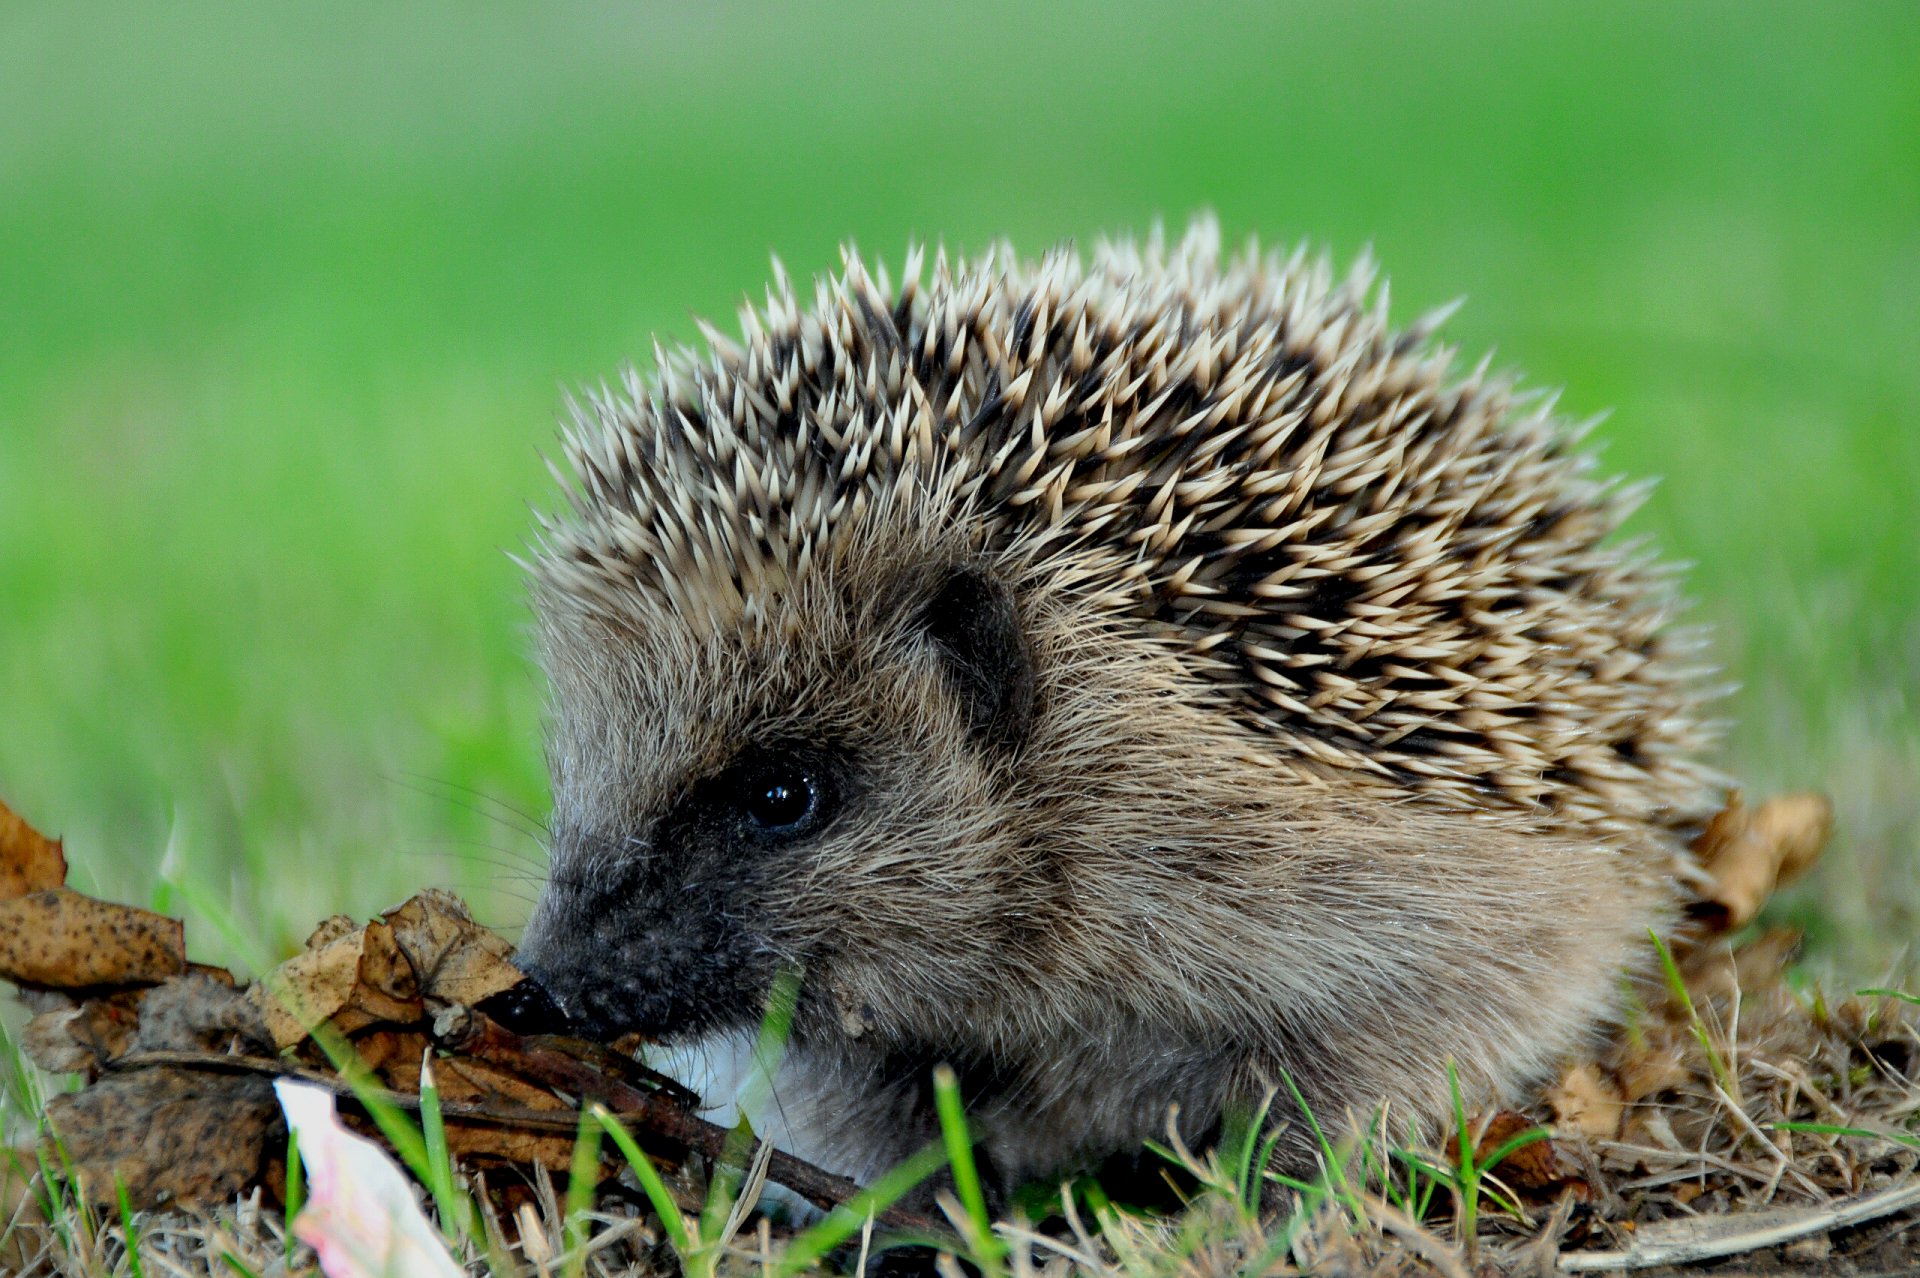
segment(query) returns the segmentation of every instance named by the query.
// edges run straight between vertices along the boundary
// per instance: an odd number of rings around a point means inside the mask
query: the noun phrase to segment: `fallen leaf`
[[[267,1054],[271,1046],[268,1032],[255,1004],[246,994],[213,975],[195,971],[169,981],[147,993],[139,1004],[136,1046],[142,1051],[183,1051],[228,1054],[237,1049],[247,1055]]]
[[[79,1004],[41,1012],[28,1021],[21,1038],[21,1047],[35,1064],[50,1073],[90,1073],[131,1049],[135,1041],[139,1022],[138,991],[91,999]]]
[[[363,931],[341,934],[280,964],[253,986],[248,993],[262,1017],[276,1048],[284,1049],[306,1039],[309,1026],[325,1021],[346,1006],[358,979]]]
[[[322,948],[339,938],[358,931],[361,925],[351,916],[346,914],[337,914],[328,917],[316,925],[303,944],[304,950],[314,950]]]
[[[220,1074],[167,1066],[109,1074],[83,1091],[60,1094],[48,1102],[46,1113],[54,1135],[91,1201],[116,1205],[117,1187],[123,1185],[130,1201],[145,1209],[176,1206],[213,1207],[226,1204],[260,1179],[270,1142],[285,1142],[272,1090],[266,1079],[250,1074]]]
[[[1806,792],[1775,797],[1749,810],[1736,792],[1693,843],[1693,851],[1713,883],[1692,910],[1695,917],[1718,931],[1735,930],[1750,921],[1776,889],[1794,880],[1816,861],[1832,827],[1832,804],[1821,794]]]
[[[409,956],[400,945],[393,928],[386,921],[374,921],[365,927],[359,969],[359,981],[373,992],[396,1003],[411,1005],[418,1016],[421,985]]]
[[[1615,1071],[1615,1077],[1624,1100],[1630,1105],[1662,1092],[1678,1088],[1693,1080],[1693,1072],[1686,1062],[1687,1050],[1678,1042],[1647,1042],[1624,1057]]]
[[[419,980],[409,955],[399,946],[396,930],[382,920],[343,932],[331,919],[311,937],[320,944],[283,962],[249,991],[277,1047],[284,1049],[304,1040],[311,1026],[325,1021],[341,1034],[354,1034],[372,1025],[413,1023],[423,1018],[426,1010],[419,993]]]
[[[432,1003],[470,1006],[521,983],[526,975],[511,963],[512,947],[505,939],[477,924],[458,897],[439,889],[428,889],[382,916],[418,976],[420,993]]]
[[[1556,1130],[1568,1134],[1576,1133],[1592,1139],[1612,1139],[1618,1134],[1625,1111],[1625,1103],[1617,1087],[1591,1063],[1582,1063],[1566,1069],[1556,1084],[1546,1092],[1545,1098],[1552,1112]]]
[[[522,1128],[475,1121],[451,1115],[446,1118],[445,1128],[449,1149],[455,1157],[462,1159],[493,1159],[516,1164],[540,1164],[552,1169],[567,1169],[570,1165],[576,1138],[571,1135],[535,1132]],[[664,1166],[668,1160],[656,1158],[656,1164]]]
[[[348,1034],[372,1024],[409,1023],[422,1019],[426,1012],[412,966],[397,944],[391,927],[377,920],[367,925],[359,935],[360,955],[346,1002],[332,1017],[336,1029]]]
[[[432,1042],[428,1035],[415,1030],[381,1028],[356,1035],[353,1040],[354,1049],[368,1069],[391,1090],[401,1093],[415,1093],[418,1089],[420,1061]],[[461,1099],[448,1095],[443,1092],[442,1101]]]
[[[186,970],[183,923],[139,908],[100,901],[59,886],[0,901],[0,976],[16,983],[63,988],[156,983]]]
[[[63,886],[65,881],[66,865],[61,840],[48,840],[4,803],[0,803],[0,899],[19,897],[28,893]]]
[[[564,1111],[574,1108],[546,1089],[527,1082],[513,1074],[482,1061],[453,1057],[436,1062],[439,1085],[444,1091],[460,1093],[477,1101],[503,1102],[531,1110]]]
[[[1524,1193],[1550,1190],[1565,1184],[1569,1179],[1561,1170],[1557,1152],[1550,1137],[1535,1140],[1512,1151],[1487,1170],[1505,1184]],[[1507,1141],[1540,1125],[1526,1116],[1510,1110],[1496,1112],[1485,1124],[1475,1143],[1475,1162],[1489,1158]],[[1448,1156],[1457,1161],[1459,1157],[1460,1138],[1456,1134],[1448,1143]]]

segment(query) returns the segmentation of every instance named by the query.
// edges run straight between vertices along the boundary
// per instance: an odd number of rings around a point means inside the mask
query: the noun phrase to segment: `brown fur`
[[[1678,832],[1713,806],[1713,778],[1688,759],[1699,737],[1657,573],[1599,545],[1621,513],[1547,415],[1509,421],[1506,391],[1444,382],[1445,365],[1308,269],[1254,257],[1221,272],[1205,226],[1174,257],[1109,247],[1088,277],[1069,259],[945,271],[926,295],[873,283],[855,261],[808,315],[780,297],[705,369],[664,355],[661,388],[595,402],[571,441],[581,485],[573,516],[550,526],[533,574],[553,699],[554,879],[531,920],[523,953],[564,1005],[612,1029],[633,1013],[668,1033],[723,1034],[753,1024],[772,974],[790,964],[805,976],[781,1100],[801,1150],[855,1176],[874,1173],[932,1135],[925,1072],[942,1059],[960,1070],[981,1146],[1002,1185],[1090,1165],[1162,1130],[1170,1102],[1197,1139],[1290,1078],[1324,1122],[1386,1102],[1401,1116],[1437,1117],[1450,1060],[1475,1097],[1510,1095],[1604,1023],[1639,940],[1671,899]],[[698,801],[748,745],[830,749],[843,800],[828,827],[792,846],[747,846]],[[923,623],[926,602],[960,571],[1007,592],[1020,650],[960,668]],[[999,661],[1031,680],[1016,726],[984,736],[958,688]],[[1303,1167],[1312,1147],[1295,1120],[1282,1156]]]

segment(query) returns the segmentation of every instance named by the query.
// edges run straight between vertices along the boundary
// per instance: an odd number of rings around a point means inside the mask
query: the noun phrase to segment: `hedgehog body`
[[[1460,378],[1427,321],[1395,333],[1367,267],[1339,280],[1319,258],[1222,254],[1205,221],[1177,245],[1117,243],[1026,263],[1004,249],[962,264],[912,254],[898,287],[853,256],[804,308],[782,275],[737,342],[707,330],[708,353],[659,352],[655,377],[589,398],[568,433],[571,510],[546,522],[531,571],[553,701],[554,863],[523,952],[566,1009],[594,1027],[717,1044],[754,1026],[778,971],[801,973],[781,1106],[800,1151],[850,1175],[871,1175],[931,1136],[930,1066],[954,1065],[989,1163],[1003,1185],[1088,1166],[1162,1131],[1173,1103],[1191,1140],[1290,1079],[1321,1116],[1380,1105],[1433,1116],[1452,1061],[1468,1087],[1494,1097],[1537,1075],[1605,1022],[1644,929],[1671,908],[1686,834],[1717,807],[1719,780],[1700,764],[1699,696],[1667,571],[1610,540],[1633,494],[1595,478],[1573,427],[1483,368]],[[1295,1123],[1279,1156],[1310,1159]]]

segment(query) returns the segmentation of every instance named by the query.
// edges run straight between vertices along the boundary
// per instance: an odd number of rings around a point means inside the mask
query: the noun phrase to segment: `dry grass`
[[[1728,1272],[1903,1273],[1920,1264],[1920,1140],[1911,1129],[1920,1113],[1920,1006],[1894,993],[1829,997],[1783,978],[1786,939],[1764,934],[1739,947],[1705,945],[1679,957],[1686,998],[1658,986],[1608,1052],[1578,1071],[1585,1080],[1548,1091],[1529,1116],[1554,1127],[1552,1140],[1493,1168],[1464,1168],[1457,1147],[1390,1141],[1379,1121],[1333,1145],[1320,1181],[1306,1186],[1248,1185],[1233,1149],[1196,1155],[1173,1143],[1166,1152],[1183,1201],[1158,1213],[1115,1206],[1084,1186],[1061,1197],[1051,1220],[999,1222],[1007,1257],[978,1266],[998,1278],[1084,1274],[1105,1278],[1201,1278],[1205,1275],[1537,1275],[1605,1269],[1660,1273]],[[126,1250],[127,1224],[64,1211],[57,1227],[33,1222],[32,1196],[16,1176],[9,1197],[23,1203],[0,1256],[0,1272],[35,1278],[45,1275],[281,1275],[317,1273],[307,1249],[285,1246],[281,1209],[256,1197],[209,1216],[135,1214],[138,1268]],[[563,1201],[543,1176],[467,1255],[474,1273],[603,1276],[673,1273],[681,1266],[638,1195],[602,1195],[583,1246],[568,1250]],[[717,1273],[775,1273],[788,1231],[753,1212],[711,1259]],[[1603,1101],[1581,1108],[1568,1091],[1597,1085]],[[946,1203],[963,1237],[965,1212]],[[676,1187],[697,1202],[699,1184]]]

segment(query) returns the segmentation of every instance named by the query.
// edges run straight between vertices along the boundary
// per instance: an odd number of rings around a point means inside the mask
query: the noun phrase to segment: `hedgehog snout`
[[[677,1038],[730,1023],[738,1007],[752,1007],[766,986],[752,963],[753,948],[739,928],[723,884],[663,873],[652,856],[597,861],[594,874],[568,870],[586,858],[569,858],[556,849],[556,872],[540,896],[515,961],[542,986],[578,1030],[603,1038],[633,1032],[657,1039]]]

